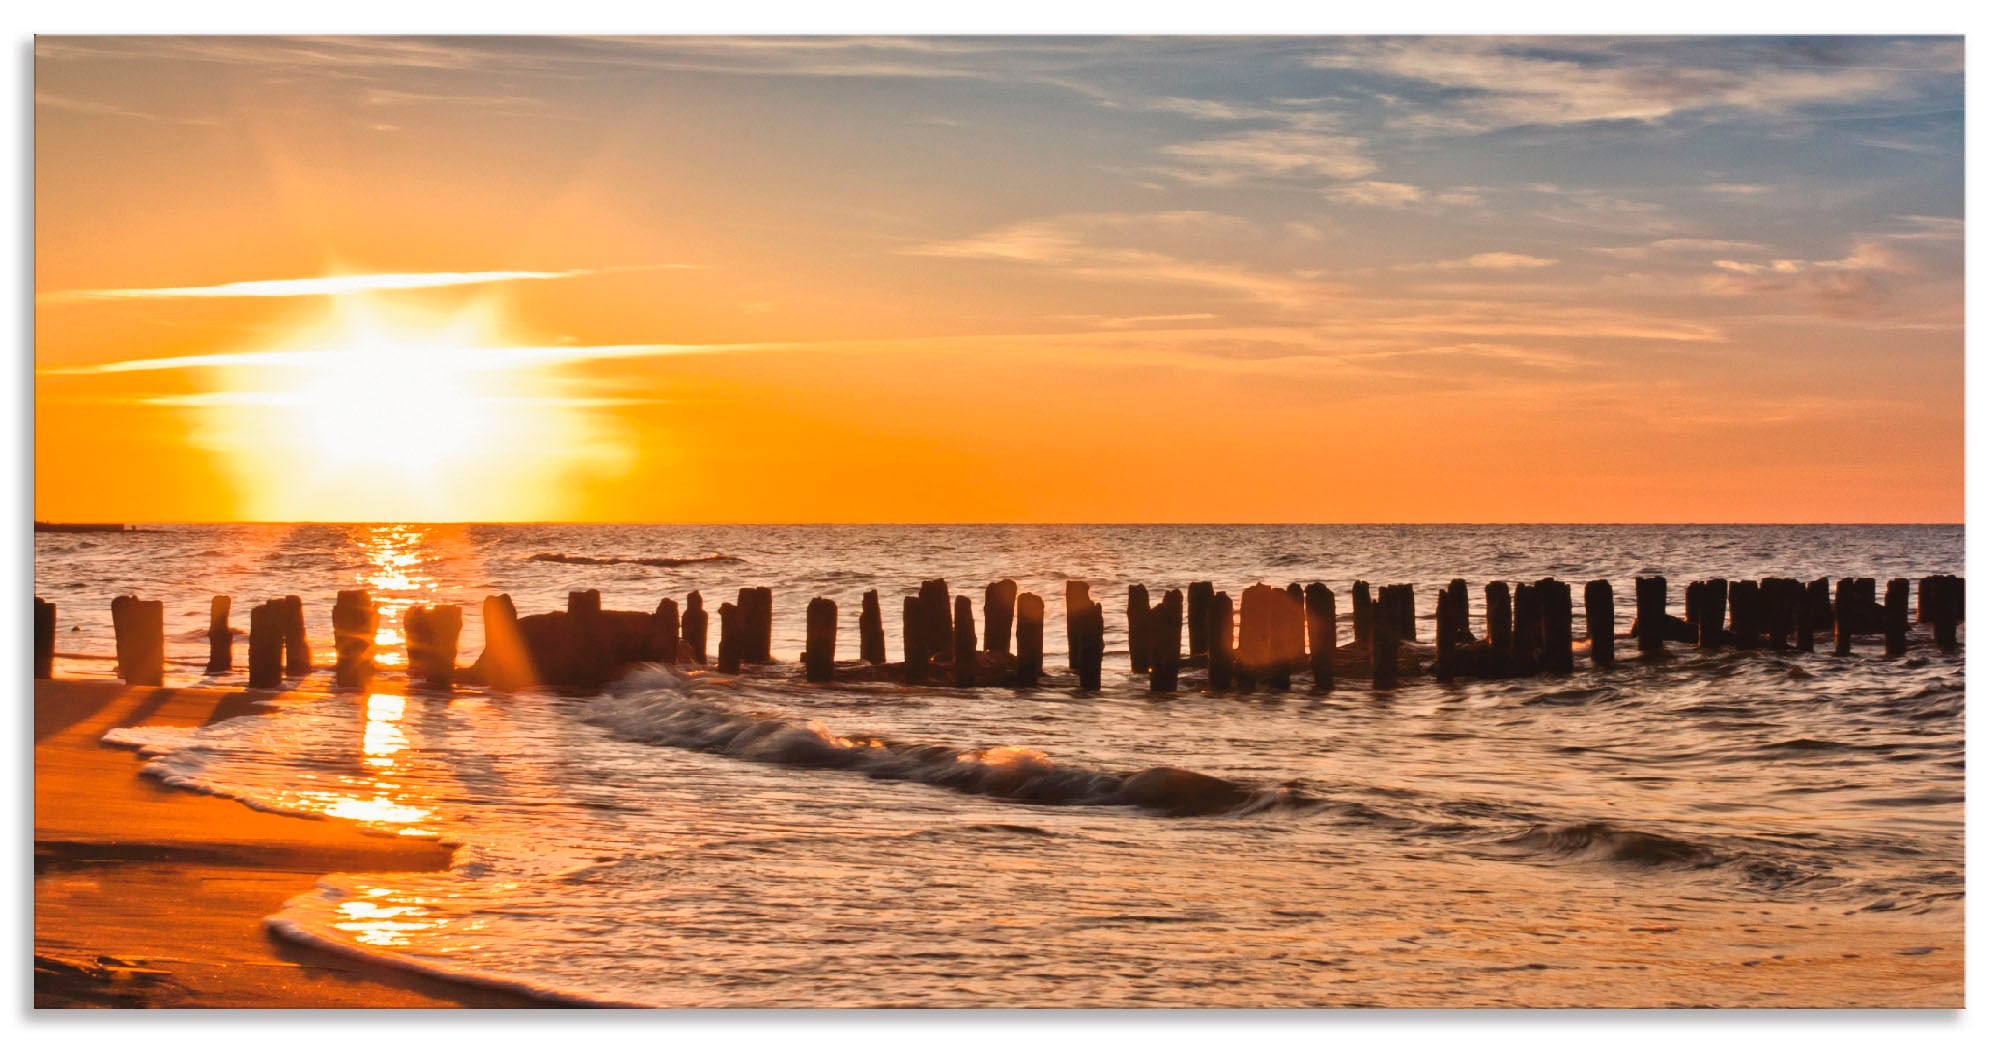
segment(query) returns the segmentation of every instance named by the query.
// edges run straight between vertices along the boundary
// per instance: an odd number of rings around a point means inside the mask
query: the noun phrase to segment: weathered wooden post
[[[1934,643],[1941,651],[1953,651],[1959,648],[1957,629],[1964,616],[1964,582],[1962,577],[1947,575],[1934,575],[1919,582],[1919,622],[1927,622],[1932,626]]]
[[[302,600],[298,595],[288,595],[283,599],[285,606],[284,635],[284,675],[291,677],[307,676],[313,671]]]
[[[686,607],[682,617],[682,639],[690,646],[692,662],[704,665],[708,663],[707,642],[709,615],[703,608],[703,599],[699,590],[689,592],[686,601]]]
[[[879,666],[886,664],[886,644],[884,628],[877,590],[871,589],[864,593],[859,623],[860,637],[860,656],[864,661]]]
[[[1574,670],[1573,625],[1573,602],[1570,584],[1546,578],[1537,584],[1541,588],[1543,663],[1544,671],[1560,675],[1571,674]],[[1664,616],[1664,599],[1665,587],[1663,578],[1659,586],[1661,615]]]
[[[1543,613],[1540,587],[1518,582],[1515,587],[1515,617],[1511,658],[1517,671],[1534,672],[1541,666]]]
[[[282,600],[270,600],[251,608],[250,618],[247,686],[252,689],[274,689],[282,682],[284,631],[287,608]]]
[[[1370,647],[1373,689],[1382,690],[1393,689],[1397,683],[1399,642],[1396,623],[1390,606],[1383,604],[1393,597],[1385,585],[1373,608]]]
[[[57,617],[55,604],[37,597],[34,601],[34,629],[33,666],[35,679],[51,679]]]
[[[1815,647],[1815,620],[1816,608],[1810,585],[1793,579],[1792,584],[1793,599],[1790,607],[1792,615],[1789,624],[1792,630],[1794,646],[1801,651],[1813,651]]]
[[[426,687],[450,689],[453,684],[458,640],[462,625],[462,614],[458,605],[412,606],[405,610],[403,625],[411,679]]]
[[[1213,592],[1210,597],[1208,607],[1208,636],[1207,640],[1209,676],[1209,692],[1216,693],[1229,690],[1233,682],[1235,655],[1233,644],[1234,606],[1226,592]]]
[[[1835,623],[1831,600],[1831,587],[1829,578],[1823,577],[1807,582],[1806,596],[1811,605],[1813,630],[1822,631],[1831,629]]]
[[[1017,657],[1015,665],[1014,682],[1017,686],[1032,687],[1039,684],[1043,672],[1045,607],[1041,597],[1033,593],[1024,592],[1017,595],[1015,616]]]
[[[1435,647],[1435,674],[1440,681],[1451,681],[1454,676],[1452,661],[1457,640],[1457,629],[1452,620],[1453,606],[1449,589],[1440,589],[1437,596]]]
[[[162,686],[164,678],[164,626],[163,602],[142,600],[135,597],[122,597],[113,600],[113,615],[115,639],[119,652],[121,675],[126,684],[136,686]]]
[[[1186,603],[1187,609],[1188,649],[1190,658],[1206,654],[1209,648],[1208,603],[1214,596],[1214,584],[1209,581],[1197,581],[1189,584]]]
[[[1900,658],[1906,653],[1909,599],[1909,582],[1905,577],[1888,580],[1885,591],[1884,610],[1885,657]]]
[[[670,597],[663,597],[657,604],[651,620],[650,639],[656,662],[669,665],[682,662],[682,622],[679,602]]]
[[[1128,600],[1126,611],[1130,668],[1133,673],[1147,672],[1148,667],[1148,650],[1151,636],[1149,625],[1151,609],[1147,588],[1142,584],[1129,584],[1128,589]]]
[[[1451,601],[1453,617],[1457,622],[1458,631],[1454,639],[1455,643],[1469,643],[1475,639],[1470,630],[1470,614],[1469,591],[1467,582],[1461,578],[1455,578],[1448,583],[1446,590]]]
[[[921,582],[918,596],[920,612],[920,646],[923,660],[928,664],[937,654],[949,652],[953,647],[954,618],[952,597],[947,582],[940,578]]]
[[[720,629],[717,658],[717,670],[726,674],[737,674],[741,672],[742,650],[745,637],[744,632],[743,611],[739,605],[725,602],[718,610]]]
[[[806,679],[810,682],[824,683],[832,681],[838,616],[836,603],[831,599],[816,597],[809,602],[807,613],[805,665]]]
[[[1506,581],[1490,581],[1485,586],[1486,637],[1491,650],[1496,656],[1512,648],[1512,609],[1509,585]]]
[[[741,661],[757,664],[772,664],[771,646],[773,622],[773,602],[771,589],[767,587],[740,588],[737,605],[743,633]]]
[[[1725,611],[1727,590],[1727,579],[1713,578],[1703,582],[1697,636],[1697,646],[1706,649],[1716,649],[1724,647],[1728,640]]]
[[[1612,666],[1615,661],[1615,630],[1613,590],[1609,581],[1600,579],[1587,582],[1585,588],[1586,629],[1591,645],[1590,654],[1592,662],[1600,667]],[[1664,595],[1664,578],[1660,584]]]
[[[1274,598],[1281,595],[1276,589],[1258,582],[1241,592],[1240,627],[1237,640],[1235,662],[1236,683],[1241,690],[1252,691],[1271,674],[1274,660],[1273,641],[1274,622],[1271,618]]]
[[[1369,583],[1357,580],[1351,586],[1351,601],[1356,640],[1363,648],[1371,647],[1372,636],[1373,608]]]
[[[1019,591],[1017,583],[1012,578],[988,584],[985,590],[983,648],[987,652],[1002,656],[1009,652],[1014,613]]]
[[[1080,645],[1085,616],[1091,602],[1088,583],[1077,580],[1067,580],[1065,586],[1065,623],[1067,658],[1071,672],[1080,676]]]
[[[1148,636],[1148,667],[1150,692],[1158,693],[1172,693],[1177,691],[1182,646],[1181,631],[1183,624],[1183,598],[1179,589],[1170,589],[1164,593],[1158,606],[1154,607],[1147,622]]]
[[[1663,648],[1666,593],[1666,579],[1661,576],[1641,576],[1635,580],[1636,609],[1634,630],[1639,652],[1643,657],[1659,653]],[[1586,587],[1587,610],[1590,589]]]
[[[1305,608],[1314,690],[1327,691],[1333,687],[1337,633],[1337,609],[1333,592],[1324,583],[1315,582],[1305,588]]]
[[[927,685],[929,681],[930,653],[926,641],[928,623],[926,617],[927,608],[920,596],[906,596],[904,600],[903,631],[903,642],[905,683],[912,686]]]
[[[1393,584],[1382,587],[1383,600],[1393,606],[1389,615],[1394,624],[1397,640],[1414,642],[1416,638],[1414,584]],[[1377,616],[1378,621],[1382,614],[1378,611]]]
[[[1287,603],[1279,605],[1277,614],[1280,621],[1278,629],[1279,646],[1275,651],[1278,657],[1293,665],[1307,657],[1307,644],[1305,602],[1304,588],[1298,583],[1294,581],[1283,588]]]
[[[551,679],[565,682],[580,681],[586,684],[597,684],[606,678],[600,676],[607,668],[600,592],[595,589],[568,592],[566,604],[566,621],[572,643],[575,676]],[[561,667],[551,667],[552,672],[559,671]],[[739,605],[739,628],[741,610]]]
[[[1759,599],[1761,603],[1765,646],[1774,651],[1782,651],[1791,647],[1787,639],[1796,615],[1792,586],[1794,581],[1785,578],[1767,577],[1759,584]]]
[[[481,604],[485,645],[480,660],[486,684],[503,691],[512,691],[538,684],[537,673],[518,628],[518,615],[510,594],[486,596]],[[344,686],[364,687],[373,671],[373,640],[376,611],[362,590],[341,593],[341,598],[356,598],[347,607],[349,623],[343,623],[343,600],[337,599],[334,618],[337,654],[336,676]],[[355,663],[365,667],[366,673],[357,676]]]
[[[229,673],[233,666],[233,642],[229,627],[231,599],[224,595],[214,595],[211,600],[210,621],[207,633],[210,647],[209,658],[203,673],[210,675]]]
[[[977,646],[978,638],[972,605],[969,597],[961,595],[955,599],[952,656],[952,672],[954,685],[958,687],[970,687],[975,684],[977,676]]]
[[[366,589],[345,589],[334,594],[334,686],[365,689],[374,677],[374,637],[382,625],[382,619]],[[498,597],[486,598],[486,645],[494,648],[494,633],[514,633],[514,599],[503,593]],[[250,659],[256,662],[256,626],[250,632]],[[495,613],[504,613],[504,621],[497,621]],[[516,634],[513,642],[520,646],[520,635]],[[249,687],[271,687],[252,682]],[[496,683],[496,687],[507,687],[502,683]]]
[[[1835,655],[1847,655],[1851,653],[1851,643],[1856,623],[1854,605],[1853,580],[1843,577],[1836,584],[1834,596],[1834,613]]]
[[[1102,605],[1093,601],[1084,606],[1076,621],[1075,644],[1071,647],[1072,667],[1076,674],[1079,688],[1084,691],[1096,691],[1101,689],[1101,673],[1104,648],[1104,622]]]

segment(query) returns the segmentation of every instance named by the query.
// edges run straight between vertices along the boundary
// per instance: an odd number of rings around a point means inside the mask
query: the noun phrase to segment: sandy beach
[[[174,790],[140,775],[134,754],[99,741],[110,729],[148,725],[192,727],[246,713],[266,712],[257,695],[229,689],[131,688],[109,682],[35,681],[35,1007],[310,1008],[514,1007],[532,1005],[510,994],[451,985],[278,941],[267,933],[261,921],[326,874],[347,871],[425,871],[445,868],[451,853],[434,842],[374,836],[340,824],[258,812],[233,801]]]

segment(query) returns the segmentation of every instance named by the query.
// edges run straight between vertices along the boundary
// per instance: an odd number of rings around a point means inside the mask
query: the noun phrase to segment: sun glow
[[[339,298],[329,322],[267,352],[285,364],[217,367],[222,387],[182,398],[198,410],[197,443],[220,454],[237,474],[251,516],[277,519],[442,521],[447,520],[523,520],[560,515],[563,486],[581,474],[619,471],[627,459],[596,414],[550,368],[548,353],[508,347],[492,310],[474,305],[446,315],[391,310],[365,299]]]

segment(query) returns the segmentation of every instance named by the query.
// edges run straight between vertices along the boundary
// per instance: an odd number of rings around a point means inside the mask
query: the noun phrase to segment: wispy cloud
[[[418,272],[356,274],[302,278],[243,281],[197,286],[60,290],[37,294],[37,302],[58,303],[99,300],[144,300],[206,298],[278,298],[343,295],[368,292],[431,289],[504,282],[561,280],[617,272],[697,268],[683,263],[544,271]]]
[[[1435,38],[1346,40],[1310,61],[1316,66],[1367,72],[1454,91],[1451,99],[1402,122],[1407,128],[1478,133],[1504,127],[1620,121],[1659,122],[1684,113],[1730,110],[1768,116],[1790,114],[1808,106],[1908,95],[1914,78],[1962,69],[1964,48],[1955,41],[1894,41],[1878,46],[1817,41],[1792,44],[1747,41],[1734,48],[1692,48],[1671,40],[1572,38]]]
[[[1509,252],[1486,252],[1461,258],[1396,265],[1391,268],[1396,271],[1507,271],[1546,268],[1559,263],[1556,259]]]
[[[464,373],[490,372],[557,367],[598,361],[658,358],[803,346],[777,343],[715,343],[711,344],[643,344],[424,348],[425,352],[449,356],[451,371]],[[46,376],[88,376],[198,369],[321,369],[340,365],[350,354],[342,350],[268,351],[196,354],[124,360],[74,366],[41,368],[36,373]]]

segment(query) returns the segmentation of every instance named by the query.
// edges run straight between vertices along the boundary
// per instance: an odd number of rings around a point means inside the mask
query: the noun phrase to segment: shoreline
[[[375,836],[341,823],[262,812],[230,799],[179,790],[140,774],[137,754],[99,741],[110,729],[143,726],[192,727],[273,709],[258,704],[308,698],[285,692],[248,692],[234,688],[136,688],[109,681],[59,679],[34,681],[34,1005],[35,1009],[129,1007],[257,1008],[517,1008],[555,1005],[506,991],[456,983],[280,939],[265,927],[263,919],[331,873],[441,871],[450,865],[451,848],[435,840]]]

